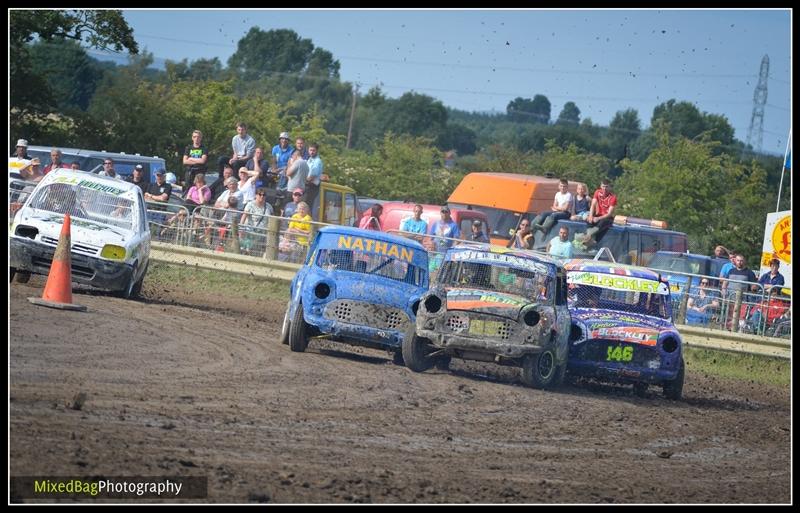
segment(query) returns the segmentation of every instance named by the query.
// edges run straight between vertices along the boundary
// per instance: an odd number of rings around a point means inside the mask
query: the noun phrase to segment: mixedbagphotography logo
[[[12,502],[20,502],[26,499],[70,499],[74,500],[111,498],[118,499],[194,499],[207,497],[207,476],[118,476],[112,477],[102,476],[80,477],[48,476],[20,476],[11,478],[10,482]]]

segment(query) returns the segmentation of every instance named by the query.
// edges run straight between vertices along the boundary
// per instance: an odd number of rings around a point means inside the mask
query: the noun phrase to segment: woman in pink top
[[[208,203],[211,198],[211,189],[206,185],[204,173],[200,173],[195,176],[194,184],[187,193],[185,200],[196,205],[203,205]]]

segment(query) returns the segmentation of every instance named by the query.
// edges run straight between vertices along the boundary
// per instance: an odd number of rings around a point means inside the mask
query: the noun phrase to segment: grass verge
[[[239,297],[260,300],[274,300],[284,303],[289,299],[289,284],[283,281],[203,269],[188,268],[164,263],[151,262],[145,281],[145,286],[155,285],[160,288],[179,288],[189,291],[216,293],[223,290],[228,297]]]
[[[695,370],[712,375],[740,380],[780,386],[790,386],[791,360],[761,356],[708,350],[697,348],[685,348],[685,360],[689,372]]]

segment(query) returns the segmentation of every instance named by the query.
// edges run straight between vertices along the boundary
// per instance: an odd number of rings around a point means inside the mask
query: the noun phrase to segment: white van
[[[71,214],[71,267],[72,281],[115,292],[126,298],[137,296],[140,292],[149,261],[150,236],[144,199],[140,188],[133,184],[81,171],[57,169],[44,177],[14,216],[9,236],[9,263],[12,279],[16,273],[20,282],[28,281],[31,273],[48,275],[66,213]]]

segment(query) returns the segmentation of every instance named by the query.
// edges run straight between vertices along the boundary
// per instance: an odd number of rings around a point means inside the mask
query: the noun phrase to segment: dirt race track
[[[646,398],[635,397],[630,388],[587,383],[569,384],[555,393],[523,388],[514,369],[454,361],[450,372],[433,370],[419,375],[392,363],[387,353],[314,340],[306,354],[295,354],[277,341],[285,305],[200,297],[145,288],[143,301],[127,301],[98,293],[76,293],[74,301],[89,307],[85,314],[34,307],[25,297],[41,295],[42,279],[34,277],[28,285],[10,285],[10,472],[12,476],[144,476],[205,475],[208,479],[208,498],[194,502],[342,503],[790,503],[790,394],[788,389],[706,376],[688,368],[683,401],[668,401],[653,387]],[[81,409],[73,408],[80,393],[86,394]]]

